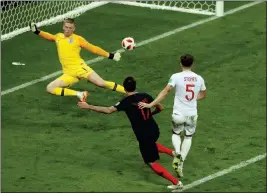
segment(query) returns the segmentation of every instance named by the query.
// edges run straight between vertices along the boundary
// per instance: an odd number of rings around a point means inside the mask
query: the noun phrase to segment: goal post
[[[216,1],[216,6],[215,15],[219,17],[223,16],[224,14],[224,1],[220,0],[218,1]]]
[[[9,1],[5,1],[1,1],[1,41],[6,40],[23,33],[29,31],[29,22],[35,22],[39,26],[43,26],[53,24],[62,21],[66,18],[70,17],[74,18],[91,9],[110,3],[106,1],[78,1],[55,1],[51,0],[45,1],[38,0],[30,1],[17,0]]]
[[[132,6],[145,7],[153,9],[160,9],[164,10],[177,11],[196,14],[210,15],[223,16],[224,10],[224,1],[222,0],[218,0],[220,1],[114,1],[113,3],[128,5]]]

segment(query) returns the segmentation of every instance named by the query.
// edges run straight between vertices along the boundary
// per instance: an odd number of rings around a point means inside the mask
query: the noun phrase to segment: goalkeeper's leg
[[[88,78],[89,81],[99,87],[105,88],[125,94],[126,93],[123,86],[120,85],[114,82],[108,81],[103,80],[97,73],[93,71]]]
[[[51,94],[53,94],[59,96],[76,96],[82,101],[86,101],[87,95],[88,97],[88,93],[87,91],[81,92],[67,88],[65,87],[69,87],[79,81],[77,78],[69,76],[65,74],[63,74],[63,75],[55,80],[48,84],[46,90]]]

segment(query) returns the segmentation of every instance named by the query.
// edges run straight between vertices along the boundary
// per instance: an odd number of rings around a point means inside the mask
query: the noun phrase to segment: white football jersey
[[[174,87],[175,87],[175,96],[174,100],[173,113],[177,113],[179,112],[186,116],[192,116],[197,115],[197,97],[199,92],[202,91],[206,90],[206,85],[205,87],[204,79],[199,75],[191,71],[184,71],[179,73],[173,74],[169,80],[168,84]]]

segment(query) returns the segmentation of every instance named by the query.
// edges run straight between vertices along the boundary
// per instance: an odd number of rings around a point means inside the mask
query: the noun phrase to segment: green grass
[[[263,160],[258,162],[241,169],[233,172],[224,176],[225,177],[218,178],[210,181],[197,187],[188,190],[188,192],[198,192],[200,188],[202,191],[209,192],[214,192],[214,187],[216,187],[216,191],[219,192],[245,192],[243,191],[252,192],[266,192],[266,175],[262,170],[267,167],[266,166],[266,160]]]
[[[266,152],[266,21],[266,7],[260,4],[229,16],[199,26],[165,38],[122,54],[122,60],[118,63],[106,60],[93,64],[93,69],[104,78],[121,83],[126,76],[131,75],[136,77],[139,91],[145,91],[155,96],[166,84],[172,73],[179,71],[178,58],[183,53],[192,53],[196,58],[195,71],[204,77],[208,91],[208,98],[199,103],[199,121],[191,150],[185,163],[183,184],[187,184]],[[77,99],[70,97],[58,97],[47,94],[45,89],[50,80],[33,85],[2,97],[2,191],[32,191],[39,192],[74,191],[128,191],[157,192],[166,190],[167,181],[157,176],[144,165],[128,120],[123,113],[116,113],[109,116],[78,109],[76,105]],[[77,19],[77,33],[82,35],[92,42],[108,50],[117,50],[124,36],[133,36],[138,42],[178,27],[183,26],[207,17],[189,14],[158,11],[118,5],[107,5],[88,12]],[[9,88],[61,69],[56,54],[55,45],[33,36],[30,32],[2,43],[2,91]],[[266,159],[247,167],[213,180],[187,191],[239,191],[264,191],[266,187]],[[79,90],[89,90],[90,94],[88,101],[98,105],[112,105],[122,98],[122,95],[96,87],[83,80],[72,88]],[[173,101],[173,93],[163,103],[165,110],[155,117],[161,127],[161,135],[159,142],[171,147],[171,116]],[[171,171],[171,158],[162,154],[160,163]],[[61,29],[61,25],[54,25],[42,29],[55,33]],[[84,50],[81,55],[87,60],[96,57]],[[12,66],[11,61],[26,62],[26,66]],[[93,20],[97,17],[101,22]]]

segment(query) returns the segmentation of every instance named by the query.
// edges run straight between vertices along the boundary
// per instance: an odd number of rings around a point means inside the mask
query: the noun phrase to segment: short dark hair
[[[66,23],[68,23],[75,24],[75,20],[72,18],[65,18],[63,22]]]
[[[130,77],[125,78],[124,82],[123,83],[124,88],[126,92],[134,92],[136,89],[136,81],[134,77],[128,76]]]
[[[194,61],[194,57],[193,56],[189,54],[184,54],[186,55],[182,55],[180,58],[180,61],[182,65],[182,66],[187,67],[191,67]]]

